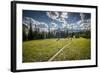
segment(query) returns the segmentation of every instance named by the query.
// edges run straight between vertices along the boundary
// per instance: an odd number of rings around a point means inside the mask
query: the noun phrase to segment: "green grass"
[[[71,40],[65,39],[60,39],[58,42],[57,39],[53,39],[37,40],[27,41],[23,42],[23,62],[41,62],[48,61],[48,59],[49,59],[64,46],[71,42],[71,44],[67,47],[64,48],[63,51],[56,56],[53,61],[57,61],[68,60],[79,60],[86,59],[90,59],[91,55],[90,57],[90,50],[91,52],[90,47],[90,39],[89,39],[80,38]]]
[[[59,61],[64,60],[62,61],[67,60],[81,60],[90,59],[91,58],[91,54],[90,43],[90,39],[86,39],[82,38],[80,39],[73,39],[71,44],[62,51],[54,60],[55,61]]]

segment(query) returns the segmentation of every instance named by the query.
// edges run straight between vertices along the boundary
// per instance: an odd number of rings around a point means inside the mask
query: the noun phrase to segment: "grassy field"
[[[72,39],[61,39],[57,41],[57,39],[53,39],[37,40],[27,41],[23,42],[23,62],[41,62],[48,61],[48,59],[49,59],[63,47],[69,43],[71,43],[71,44],[63,49],[53,60],[54,61],[58,61],[73,60],[78,60],[89,59],[91,58],[91,54],[90,50],[91,52],[90,43],[90,39],[80,38],[77,39],[73,38],[75,39],[70,40]]]

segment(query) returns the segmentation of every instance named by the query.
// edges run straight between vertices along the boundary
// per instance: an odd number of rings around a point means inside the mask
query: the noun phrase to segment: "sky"
[[[62,28],[66,27],[67,24],[71,25],[72,24],[76,26],[78,22],[84,20],[82,19],[86,20],[90,20],[91,18],[91,14],[89,13],[83,13],[69,12],[64,12],[60,11],[62,12],[52,11],[42,11],[28,10],[23,10],[23,19],[26,17],[31,18],[35,21],[39,22],[40,23],[44,23],[50,28],[55,28],[53,29],[58,28]]]

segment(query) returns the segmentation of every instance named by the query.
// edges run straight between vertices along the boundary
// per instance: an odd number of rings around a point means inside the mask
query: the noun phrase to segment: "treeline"
[[[91,38],[91,32],[88,30],[86,31],[74,32],[69,34],[69,37],[81,38],[80,37],[86,38],[88,38],[86,39]]]
[[[29,30],[28,29],[27,34],[25,29],[23,29],[23,30],[23,41],[30,40],[44,39],[57,38],[66,38],[68,34],[63,31],[56,32],[58,31],[54,32],[39,32],[39,30],[33,30],[35,31]]]
[[[91,38],[91,32],[90,31],[86,31],[74,32],[69,32],[68,30],[66,31],[61,31],[57,30],[59,31],[47,32],[40,32],[39,28],[34,28],[34,32],[32,29],[32,25],[30,23],[30,28],[29,29],[25,26],[23,26],[23,41],[30,40],[44,39],[57,38],[77,38],[81,37],[86,38]],[[23,23],[23,25],[24,25],[24,24]]]

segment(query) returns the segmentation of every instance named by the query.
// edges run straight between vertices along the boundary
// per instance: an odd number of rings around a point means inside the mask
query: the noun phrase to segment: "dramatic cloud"
[[[89,19],[85,20],[84,21],[84,22],[81,20],[77,22],[77,27],[82,30],[90,30],[91,28],[91,20]]]
[[[34,32],[34,28],[39,28],[40,31],[43,32],[41,31],[48,32],[48,25],[46,23],[42,22],[40,22],[29,17],[25,17],[23,20],[23,24],[28,26],[29,28],[30,26],[30,22],[32,25],[33,30]]]
[[[60,15],[60,20],[62,23],[62,28],[65,28],[67,25],[68,27],[66,19],[68,18],[68,13],[66,12],[61,12]]]
[[[50,31],[52,31],[57,30],[58,26],[57,24],[52,22],[50,27]]]
[[[31,21],[30,21],[32,25],[40,25],[40,22],[31,18]]]
[[[48,25],[46,23],[42,22],[40,22],[39,27],[42,28],[48,28]]]
[[[57,24],[55,23],[51,23],[51,26],[49,27],[53,28],[57,28]]]
[[[37,25],[41,24],[37,21],[29,17],[24,17],[23,20],[22,24],[23,22],[23,24],[27,24],[28,27],[30,23],[33,25]]]
[[[91,20],[89,19],[85,20],[84,18],[84,22],[81,20],[80,20],[75,23],[71,23],[73,24],[68,25],[68,29],[71,30],[83,30],[81,31],[86,30],[90,30],[91,28]]]
[[[62,23],[62,28],[64,28],[68,26],[69,25],[65,22]]]
[[[46,23],[42,22],[41,21],[39,25],[36,26],[39,28],[40,28],[40,32],[48,32],[48,25]]]
[[[59,17],[59,13],[58,12],[50,11],[52,12],[47,12],[47,16],[52,19],[55,20]]]
[[[68,18],[68,13],[66,12],[61,12],[60,15],[60,17],[66,19],[64,18]]]
[[[67,29],[67,28],[71,30],[73,29],[73,30],[90,30],[90,28],[91,27],[90,24],[91,24],[91,22],[90,19],[85,19],[85,14],[84,13],[80,13],[80,18],[82,19],[78,21],[76,23],[71,23],[71,24],[69,24],[67,23],[67,19],[68,19],[69,15],[68,15],[68,12],[55,12],[55,11],[52,11],[52,12],[47,12],[47,16],[53,20],[53,22],[51,22],[51,26],[53,26],[53,28],[52,29],[56,29],[57,27],[54,26],[57,26],[57,24],[52,24],[52,23],[54,23],[54,21],[57,21],[60,22],[62,26],[60,27],[62,30],[66,28]],[[54,28],[55,27],[55,28]]]
[[[59,12],[59,17],[58,21],[63,22],[65,22],[65,19],[69,18],[68,17],[68,13],[66,12]]]
[[[68,17],[68,13],[66,12],[57,12],[53,11],[51,12],[47,12],[47,16],[53,20],[57,21],[62,23],[62,28],[66,27],[67,25],[67,21],[66,20]]]

